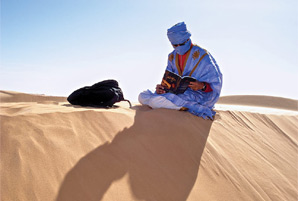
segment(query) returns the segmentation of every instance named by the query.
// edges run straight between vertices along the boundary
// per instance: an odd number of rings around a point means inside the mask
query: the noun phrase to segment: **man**
[[[153,108],[166,108],[180,110],[186,110],[191,113],[198,116],[211,118],[215,115],[215,111],[212,110],[219,97],[222,86],[222,75],[218,66],[215,60],[210,53],[198,46],[193,44],[190,38],[191,34],[187,29],[184,22],[180,22],[167,30],[167,36],[173,47],[174,51],[169,54],[168,59],[168,64],[166,70],[179,74],[181,76],[191,76],[197,80],[194,82],[190,82],[189,87],[183,94],[166,93],[163,86],[159,83],[156,87],[156,91],[154,94],[149,90],[142,92],[139,96],[139,102],[148,105]]]

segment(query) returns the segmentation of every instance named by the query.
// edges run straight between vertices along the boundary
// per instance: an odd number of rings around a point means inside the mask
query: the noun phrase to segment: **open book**
[[[186,76],[182,77],[179,75],[170,71],[166,70],[166,71],[162,80],[162,81],[161,85],[163,86],[165,91],[168,92],[176,94],[180,94],[185,92],[188,87],[188,86],[190,83],[191,82],[195,82],[196,80],[196,79],[189,76]]]

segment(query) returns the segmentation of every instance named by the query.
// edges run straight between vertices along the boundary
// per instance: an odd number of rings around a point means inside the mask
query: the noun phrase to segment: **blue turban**
[[[187,30],[186,25],[184,22],[180,22],[175,25],[167,30],[167,35],[171,43],[175,45],[178,44],[180,44],[184,42],[191,37],[191,33]]]

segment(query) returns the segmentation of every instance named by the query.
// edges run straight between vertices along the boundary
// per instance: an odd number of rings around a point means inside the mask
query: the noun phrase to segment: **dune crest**
[[[228,110],[218,110],[214,121],[203,119],[184,112],[162,109],[153,110],[145,106],[135,105],[130,109],[125,102],[118,104],[117,108],[105,109],[73,106],[67,103],[63,97],[50,97],[1,91],[1,201],[16,200],[28,201],[41,200],[71,201],[76,200],[102,200],[106,201],[125,200],[165,201],[232,200],[297,200],[298,174],[298,145],[297,137],[298,125],[298,117],[297,113],[266,114],[246,111]]]
[[[41,102],[46,101],[44,102],[52,101],[63,102],[67,101],[65,97],[51,96],[42,95],[36,94],[29,94],[17,92],[11,91],[6,91],[0,90],[0,102],[4,103],[5,102]]]
[[[255,95],[234,95],[232,96],[224,96],[219,98],[218,104],[239,105],[251,106],[260,107],[268,107],[278,109],[284,109],[289,110],[298,111],[298,100],[291,99],[280,97],[265,96]]]

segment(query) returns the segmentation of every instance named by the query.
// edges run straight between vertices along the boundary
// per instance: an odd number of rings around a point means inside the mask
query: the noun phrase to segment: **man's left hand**
[[[202,90],[204,87],[204,83],[197,81],[193,82],[189,82],[191,83],[188,85],[191,89],[195,91]]]

